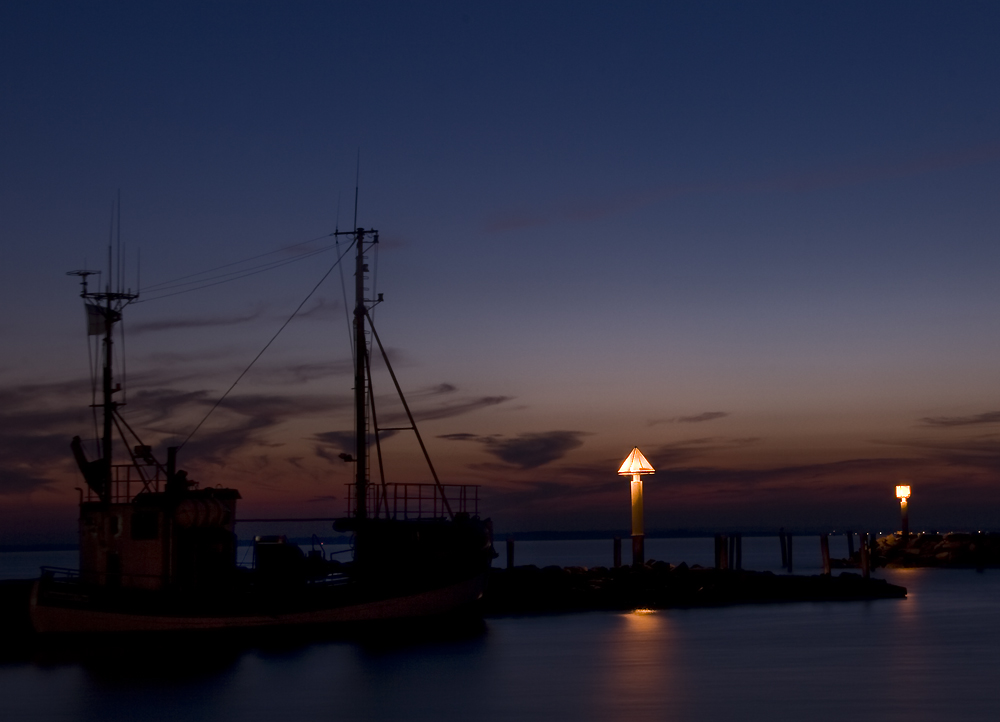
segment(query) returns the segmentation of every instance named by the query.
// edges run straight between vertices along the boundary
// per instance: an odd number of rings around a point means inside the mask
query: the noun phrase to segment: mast
[[[88,290],[87,277],[99,272],[86,270],[72,271],[67,274],[81,277],[81,296],[84,300],[87,314],[88,336],[103,335],[102,392],[101,404],[94,404],[102,409],[103,417],[100,443],[101,457],[93,462],[86,463],[78,437],[73,442],[74,453],[88,484],[103,501],[110,501],[113,476],[113,435],[115,414],[121,404],[114,400],[114,395],[121,387],[115,385],[113,375],[113,335],[115,323],[121,320],[123,307],[138,299],[138,294],[120,287],[113,292],[111,279],[114,271],[111,260],[111,249],[109,243],[109,259],[108,278],[103,291],[92,292]]]
[[[365,330],[365,314],[366,316],[364,285],[365,273],[368,269],[364,261],[364,240],[365,232],[363,228],[356,228],[356,256],[354,326],[355,336],[355,388],[356,464],[356,518],[360,520],[367,518],[366,499],[367,471],[367,403],[366,390],[367,346]]]
[[[352,231],[334,231],[334,236],[351,236],[355,245],[355,301],[353,326],[354,336],[354,392],[355,414],[355,454],[351,461],[356,462],[355,492],[356,505],[355,514],[356,519],[366,519],[368,515],[366,490],[368,482],[368,389],[369,385],[367,332],[366,321],[369,306],[379,302],[365,298],[366,291],[365,282],[369,269],[365,261],[365,243],[372,245],[378,242],[378,230],[358,228]]]

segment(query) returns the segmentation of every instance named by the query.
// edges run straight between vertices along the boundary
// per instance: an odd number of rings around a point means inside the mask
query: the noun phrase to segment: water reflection
[[[664,713],[669,719],[684,702],[683,668],[678,657],[674,626],[668,611],[637,610],[631,613],[616,616],[618,623],[606,632],[602,646],[605,651],[606,675],[599,692],[593,698],[601,712],[598,718],[612,720],[646,719]]]
[[[889,570],[886,577],[909,588],[909,599],[858,603],[803,603],[657,611],[650,613],[597,613],[499,618],[449,630],[415,627],[380,636],[280,635],[251,641],[220,637],[133,643],[105,639],[77,646],[39,645],[25,658],[0,660],[0,719],[149,720],[181,719],[244,722],[259,720],[434,720],[603,722],[773,720],[915,722],[946,719],[995,721],[1000,711],[993,688],[1000,663],[1000,572],[963,570]]]

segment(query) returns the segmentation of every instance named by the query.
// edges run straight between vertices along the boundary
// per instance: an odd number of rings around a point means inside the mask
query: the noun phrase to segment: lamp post
[[[897,485],[895,488],[896,496],[900,501],[900,505],[902,528],[902,538],[907,539],[909,535],[908,512],[908,499],[912,493],[909,485]]]
[[[644,564],[644,539],[643,514],[642,475],[654,473],[654,469],[638,448],[634,447],[632,451],[619,468],[618,474],[624,476],[631,476],[631,502],[632,516],[631,529],[633,566]]]

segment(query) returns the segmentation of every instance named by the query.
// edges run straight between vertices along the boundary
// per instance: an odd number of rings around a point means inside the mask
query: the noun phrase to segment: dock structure
[[[511,569],[493,569],[483,599],[483,612],[488,615],[570,612],[575,611],[653,609],[806,601],[848,601],[905,598],[907,589],[880,579],[867,579],[854,572],[843,572],[836,576],[827,575],[799,576],[726,569],[705,568],[650,560],[641,566],[601,567],[518,566]]]

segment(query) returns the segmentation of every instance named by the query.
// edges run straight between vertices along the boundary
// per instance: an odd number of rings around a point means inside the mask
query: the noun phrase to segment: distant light
[[[646,608],[642,608],[638,609],[634,609],[632,613],[636,615],[644,615],[655,614],[657,610]]]
[[[650,474],[654,473],[654,469],[636,446],[622,464],[618,472],[619,475],[627,475]]]
[[[908,499],[911,494],[911,490],[909,485],[897,485],[895,488],[895,494],[897,498],[902,499]]]

